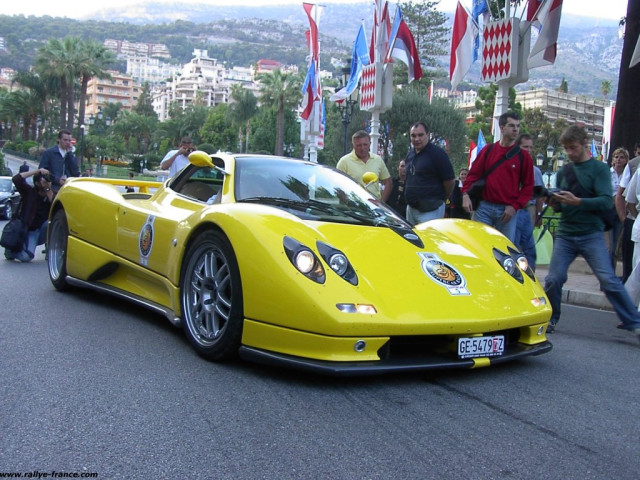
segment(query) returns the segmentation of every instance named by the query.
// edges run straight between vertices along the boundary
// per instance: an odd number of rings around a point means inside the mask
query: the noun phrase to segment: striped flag
[[[477,25],[476,27],[471,16],[464,6],[458,1],[457,7],[454,19],[451,48],[450,67],[450,80],[454,91],[458,85],[468,72],[473,62],[473,49],[474,39],[478,31]]]

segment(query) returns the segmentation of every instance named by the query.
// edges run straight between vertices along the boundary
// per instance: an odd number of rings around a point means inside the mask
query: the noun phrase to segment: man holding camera
[[[39,165],[39,169],[46,169],[50,174],[52,178],[52,183],[51,188],[56,193],[64,183],[68,177],[76,177],[80,176],[77,158],[73,155],[72,140],[72,133],[68,130],[62,130],[58,133],[57,140],[57,145],[46,150],[43,154]]]
[[[169,177],[173,177],[177,173],[185,166],[189,164],[188,155],[195,150],[192,139],[189,137],[182,137],[179,149],[172,150],[167,153],[159,165],[162,170],[169,170]]]

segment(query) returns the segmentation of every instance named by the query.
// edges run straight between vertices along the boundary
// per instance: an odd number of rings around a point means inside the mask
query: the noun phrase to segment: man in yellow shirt
[[[389,197],[393,186],[390,174],[382,158],[379,156],[370,152],[371,141],[369,133],[363,130],[360,130],[353,134],[352,139],[353,150],[348,154],[342,157],[337,164],[337,169],[341,170],[363,186],[370,192],[385,203]],[[365,172],[373,172],[378,175],[379,182],[375,182],[370,185],[365,185],[362,178]],[[382,183],[382,191],[379,184]]]

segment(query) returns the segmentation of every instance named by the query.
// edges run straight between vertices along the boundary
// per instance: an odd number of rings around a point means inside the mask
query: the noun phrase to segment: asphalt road
[[[638,479],[639,463],[640,344],[636,338],[617,329],[614,314],[568,306],[553,338],[554,348],[551,354],[481,370],[342,379],[319,377],[243,363],[215,364],[200,359],[191,349],[182,333],[160,316],[113,298],[90,292],[59,293],[50,285],[41,250],[32,264],[0,261],[0,473],[19,472],[98,474],[101,479],[611,479]]]

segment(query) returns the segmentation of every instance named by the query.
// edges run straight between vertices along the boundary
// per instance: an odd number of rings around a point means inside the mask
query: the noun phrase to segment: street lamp
[[[557,161],[557,169],[561,169],[563,166],[566,159],[566,157],[564,153],[560,153],[558,156]]]
[[[86,125],[82,124],[79,126],[80,132],[80,166],[81,174],[84,174],[83,158],[85,154],[85,144],[84,140],[85,132],[85,126]]]
[[[343,154],[348,153],[348,129],[353,111],[354,105],[357,103],[358,91],[356,88],[350,95],[337,105],[341,116],[344,129]],[[342,75],[341,84],[337,89],[345,88],[350,77],[351,69],[350,67],[342,67]]]

